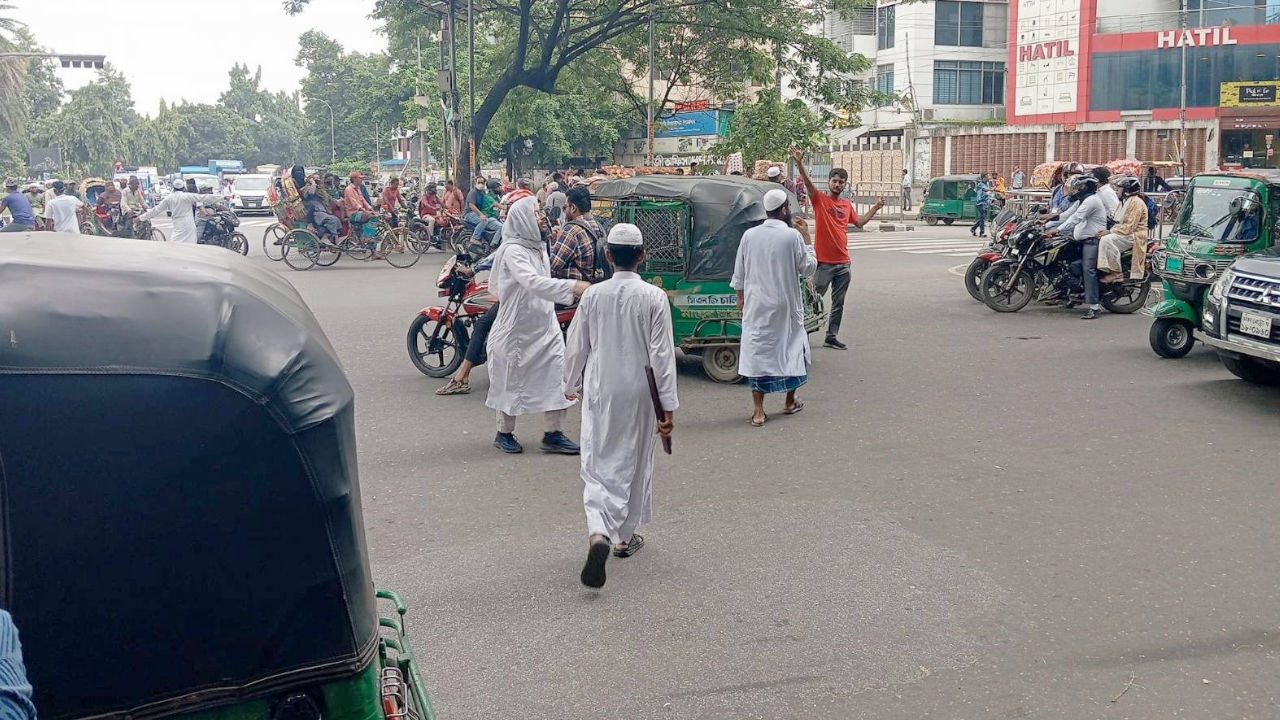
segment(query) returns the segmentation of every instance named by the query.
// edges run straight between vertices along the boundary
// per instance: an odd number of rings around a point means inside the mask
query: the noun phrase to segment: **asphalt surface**
[[[410,601],[410,629],[441,718],[1280,718],[1280,625],[1276,411],[1280,393],[1233,379],[1203,345],[1181,360],[1159,360],[1147,346],[1147,317],[1107,315],[1087,323],[1065,309],[1033,306],[1015,315],[997,315],[969,298],[954,270],[963,258],[908,252],[922,241],[963,239],[964,229],[941,227],[879,237],[905,240],[899,249],[857,249],[845,325],[848,353],[815,347],[804,413],[784,418],[780,398],[769,398],[773,417],[762,430],[749,427],[749,391],[706,380],[696,359],[682,359],[674,455],[657,459],[654,518],[641,554],[609,563],[609,582],[599,593],[577,583],[586,542],[577,459],[529,453],[507,457],[491,447],[494,419],[484,403],[486,372],[475,371],[471,396],[436,397],[439,382],[417,373],[405,352],[405,331],[419,308],[437,302],[433,279],[445,256],[434,254],[408,270],[344,259],[333,268],[296,272],[271,264],[304,294],[341,355],[356,389],[362,495],[375,578]],[[264,221],[246,221],[253,263],[267,264],[259,244]],[[516,432],[531,450],[541,433],[539,418],[525,418]],[[566,430],[577,438],[579,413],[573,409]]]

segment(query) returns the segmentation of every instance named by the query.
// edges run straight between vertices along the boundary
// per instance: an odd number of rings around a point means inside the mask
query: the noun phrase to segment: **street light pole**
[[[654,162],[654,138],[655,122],[654,115],[655,27],[653,12],[651,8],[648,20],[648,87],[647,120],[647,143],[646,164],[652,166]]]
[[[1181,54],[1180,94],[1179,117],[1179,147],[1178,160],[1182,164],[1181,171],[1182,176],[1187,176],[1188,172],[1186,164],[1186,119],[1187,97],[1187,44],[1181,42],[1182,37],[1180,35]],[[1180,21],[1181,30],[1185,34],[1188,27],[1188,0],[1181,0]]]
[[[317,98],[315,98],[316,101],[325,105],[329,112],[331,144],[331,165],[336,161],[336,147],[334,129],[334,115],[332,107],[327,101]]]
[[[468,74],[469,104],[468,139],[469,147],[469,174],[475,171],[476,148],[475,143],[475,84],[474,80],[475,72],[475,30],[472,0],[467,0],[469,73]]]

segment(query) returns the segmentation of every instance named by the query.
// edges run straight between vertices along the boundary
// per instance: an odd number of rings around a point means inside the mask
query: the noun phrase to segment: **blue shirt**
[[[0,610],[0,720],[36,720],[36,710],[32,701],[32,687],[27,679],[17,630],[8,611]]]
[[[984,182],[979,182],[977,185],[976,204],[984,204],[988,203],[991,189],[991,185]]]
[[[25,195],[16,191],[5,196],[0,202],[0,208],[7,207],[12,216],[14,223],[29,225],[34,226],[35,222],[35,218],[33,210],[29,200]]]

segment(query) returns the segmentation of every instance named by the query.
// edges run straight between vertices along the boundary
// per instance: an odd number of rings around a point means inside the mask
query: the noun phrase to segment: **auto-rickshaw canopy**
[[[592,191],[593,197],[616,202],[632,199],[658,199],[684,202],[690,206],[692,221],[692,234],[688,241],[687,278],[697,280],[727,279],[732,275],[740,239],[745,230],[762,222],[766,218],[762,202],[764,193],[772,189],[786,189],[781,184],[738,176],[690,176],[647,175],[602,181]],[[794,213],[796,208],[794,195],[788,194]]]
[[[279,276],[215,247],[41,233],[7,236],[0,248],[0,507],[0,602],[11,611],[20,630],[41,717],[53,720],[96,717],[146,717],[198,710],[353,675],[377,658],[377,615],[361,520],[353,421],[353,393],[334,351],[299,294]]]

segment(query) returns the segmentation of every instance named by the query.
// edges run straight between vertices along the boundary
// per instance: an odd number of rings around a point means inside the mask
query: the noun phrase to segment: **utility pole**
[[[1186,164],[1186,118],[1187,96],[1187,43],[1181,43],[1180,103],[1179,108],[1179,143],[1178,159],[1182,166],[1181,173],[1184,177],[1189,173]],[[1180,27],[1183,33],[1187,32],[1188,24],[1188,0],[1181,0],[1180,11]],[[1185,35],[1180,35],[1180,39]]]
[[[654,85],[655,63],[655,22],[652,8],[651,7],[648,20],[648,92],[647,115],[647,143],[646,164],[650,166],[654,165],[654,148],[655,126],[654,110],[655,92]]]
[[[454,2],[450,0],[447,8],[449,40],[449,68],[450,82],[449,87],[451,111],[450,115],[453,143],[451,147],[455,158],[461,157],[461,126],[459,94],[457,86],[456,72],[457,68],[456,55],[456,8]],[[455,166],[459,165],[455,161]]]
[[[331,150],[331,166],[336,160],[336,148],[334,128],[334,115],[332,107],[328,102],[319,98],[315,98],[315,101],[324,104],[328,110],[330,122]]]
[[[472,0],[467,0],[468,40],[468,57],[469,65],[468,78],[469,100],[468,142],[469,146],[469,176],[476,172],[475,113],[475,30]]]
[[[449,172],[451,159],[449,150],[450,146],[449,137],[448,110],[445,101],[446,96],[442,95],[441,100],[442,122],[442,146],[441,169],[446,179],[452,178],[456,180]],[[446,20],[443,14],[440,14],[439,77],[443,78],[447,76],[446,65],[445,45]],[[448,88],[445,83],[440,83],[440,93],[448,93]]]

